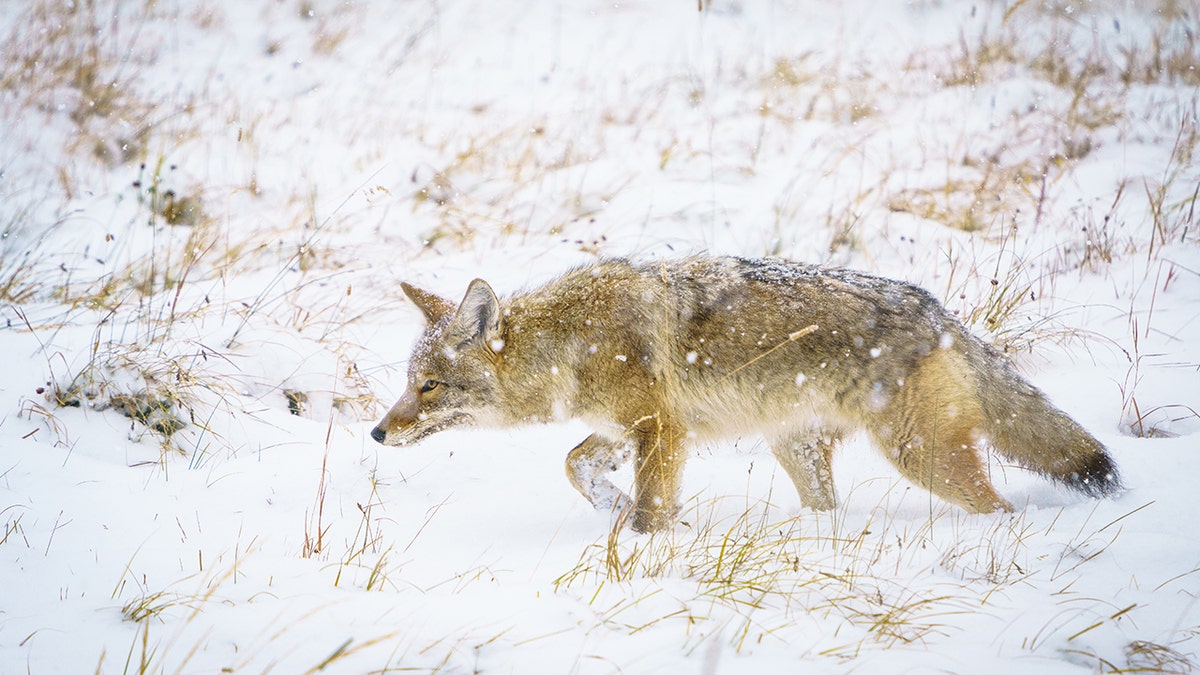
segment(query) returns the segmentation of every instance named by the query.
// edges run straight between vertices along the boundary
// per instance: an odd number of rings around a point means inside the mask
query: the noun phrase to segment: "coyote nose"
[[[370,433],[371,437],[377,442],[382,444],[386,436],[386,431],[380,427],[376,426]]]

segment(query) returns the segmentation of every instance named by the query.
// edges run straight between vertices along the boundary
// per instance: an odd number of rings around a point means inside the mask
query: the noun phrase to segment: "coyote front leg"
[[[628,459],[628,444],[623,441],[613,441],[593,433],[570,452],[566,460],[566,472],[571,483],[597,510],[623,512],[632,506],[632,500],[605,475],[618,469]]]
[[[683,448],[684,430],[659,413],[636,423],[632,431],[635,439],[635,498],[632,528],[640,533],[668,528],[673,522],[677,511],[683,465],[686,455]]]

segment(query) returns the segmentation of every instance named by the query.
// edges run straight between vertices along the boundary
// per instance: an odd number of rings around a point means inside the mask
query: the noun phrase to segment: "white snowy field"
[[[607,673],[1192,672],[1200,662],[1200,165],[1200,3],[1195,0],[714,0],[710,3],[574,1],[35,0],[0,3],[0,351],[0,673]],[[649,260],[702,251],[850,266],[924,285],[1113,452],[1129,490],[1114,500],[1090,501],[991,457],[993,477],[1016,513],[970,516],[904,481],[864,438],[853,438],[833,461],[841,504],[830,514],[807,511],[759,438],[696,448],[687,465],[681,523],[654,536],[618,529],[571,488],[561,461],[589,431],[580,423],[446,431],[410,448],[382,448],[367,433],[405,387],[407,354],[423,323],[398,288],[404,280],[457,299],[477,276],[504,293],[536,286],[574,265],[613,255]]]

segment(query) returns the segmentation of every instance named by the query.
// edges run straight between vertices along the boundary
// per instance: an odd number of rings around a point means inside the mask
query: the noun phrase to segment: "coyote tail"
[[[976,378],[985,433],[994,449],[1005,458],[1093,498],[1113,495],[1123,490],[1115,463],[1102,444],[1065,413],[1050,403],[1042,392],[1019,376],[1005,359],[991,348],[969,337],[967,355]]]

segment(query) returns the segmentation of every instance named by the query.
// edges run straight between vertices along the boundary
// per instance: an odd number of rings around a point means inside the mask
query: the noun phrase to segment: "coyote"
[[[1013,508],[994,488],[979,452],[985,442],[1007,459],[1094,498],[1121,490],[1116,467],[1103,445],[1021,378],[1001,355],[974,336],[929,293],[913,285],[858,272],[771,259],[696,256],[642,265],[618,258],[575,269],[540,288],[499,300],[485,280],[473,280],[460,304],[403,283],[404,292],[424,314],[428,324],[410,359],[406,391],[370,434],[384,445],[405,445],[460,424],[505,426],[579,418],[595,430],[566,456],[569,481],[598,509],[632,510],[632,528],[638,531],[660,530],[673,522],[688,445],[754,433],[763,435],[807,507],[824,511],[836,505],[830,466],[833,450],[847,434],[864,429],[901,474],[947,501],[976,514]],[[629,457],[631,447],[635,470],[632,500],[607,477]]]

